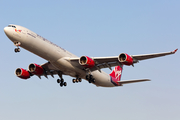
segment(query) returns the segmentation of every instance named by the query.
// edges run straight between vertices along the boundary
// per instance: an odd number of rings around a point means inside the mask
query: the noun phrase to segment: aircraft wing
[[[92,61],[93,59],[95,63],[95,65],[92,69],[91,67],[92,72],[94,70],[99,70],[100,72],[100,69],[104,68],[108,68],[112,70],[111,67],[118,66],[118,65],[120,66],[124,65],[120,62],[119,61],[118,57],[120,56],[113,56],[111,57],[91,57]],[[131,56],[133,60],[133,64],[139,62],[140,60],[144,60],[153,58],[160,57],[176,53],[176,52],[178,49],[175,50],[170,52],[157,53],[151,54],[135,55],[130,55],[130,58]],[[70,59],[71,63],[80,68],[83,69],[84,67],[79,64],[79,58],[70,58],[69,61]]]
[[[176,52],[178,49],[175,50],[170,52],[158,53],[151,54],[137,55],[132,55],[133,59],[140,61],[138,60],[144,60],[153,58],[160,57],[172,54],[176,53]]]
[[[118,60],[118,56],[113,56],[111,57],[90,57],[95,61],[95,65],[92,69],[91,67],[91,71],[95,70],[99,70],[100,72],[100,69],[104,68],[108,68],[112,70],[111,66],[112,67],[120,65],[121,66],[122,65]],[[84,67],[79,64],[79,58],[72,58],[68,59],[70,60],[72,64],[79,68],[84,69]]]
[[[122,81],[118,81],[118,83],[123,85],[124,84],[134,83],[138,82],[151,81],[148,79],[139,79],[137,80],[128,80]]]
[[[47,78],[49,77],[46,75],[51,75],[54,79],[54,75],[56,75],[60,73],[62,71],[60,71],[49,62],[45,63],[41,65],[40,66],[44,69],[44,73],[40,76],[37,77],[41,78],[41,76],[45,76]]]

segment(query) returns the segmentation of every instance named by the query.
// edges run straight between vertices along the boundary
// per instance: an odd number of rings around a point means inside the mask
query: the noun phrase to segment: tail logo
[[[114,71],[115,73],[115,78],[119,80],[120,80],[121,75],[122,71],[121,72],[120,67],[115,67]]]

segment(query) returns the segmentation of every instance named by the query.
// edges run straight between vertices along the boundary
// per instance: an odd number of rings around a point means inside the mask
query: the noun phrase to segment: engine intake
[[[22,68],[17,68],[15,72],[16,76],[23,79],[26,79],[30,78],[30,73],[26,70]]]
[[[127,54],[125,53],[121,53],[118,58],[119,62],[120,62],[125,65],[133,65],[133,58]]]
[[[36,75],[42,75],[44,71],[44,70],[41,66],[34,63],[30,64],[28,68],[30,72]]]
[[[94,60],[87,56],[82,56],[81,58],[80,56],[79,63],[79,64],[87,68],[91,68],[95,66],[95,64]]]

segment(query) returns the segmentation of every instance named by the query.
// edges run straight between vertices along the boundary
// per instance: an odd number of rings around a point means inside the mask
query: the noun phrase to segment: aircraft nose
[[[11,29],[10,27],[6,27],[5,26],[4,31],[7,37],[11,37],[12,36]]]
[[[8,31],[9,31],[7,26],[6,28],[5,26],[4,31],[6,35],[8,35]]]

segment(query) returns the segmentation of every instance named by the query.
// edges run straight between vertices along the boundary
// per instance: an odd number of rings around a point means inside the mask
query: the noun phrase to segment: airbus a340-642
[[[128,66],[133,65],[141,60],[144,60],[152,58],[159,57],[167,55],[174,54],[178,49],[170,52],[158,53],[153,54],[137,55],[129,55],[125,53],[121,53],[119,56],[107,57],[92,57],[84,56],[78,57],[48,40],[32,31],[22,26],[16,25],[11,24],[4,28],[4,31],[8,38],[13,42],[16,47],[14,52],[20,52],[19,46],[47,60],[48,62],[40,65],[33,63],[30,64],[27,70],[22,68],[17,68],[15,71],[16,76],[23,79],[27,79],[35,75],[41,78],[41,76],[45,76],[47,78],[49,74],[53,77],[57,74],[61,79],[57,79],[57,83],[59,83],[61,87],[67,85],[62,76],[63,75],[68,75],[74,78],[72,81],[73,83],[80,82],[84,79],[93,84],[97,86],[107,87],[122,86],[123,84],[139,82],[145,81],[149,81],[149,79],[145,79],[129,80],[121,81],[121,77],[122,73],[123,65],[127,65]],[[108,68],[112,71],[111,75],[106,73],[101,70],[103,68]],[[115,67],[113,71],[111,67]]]

